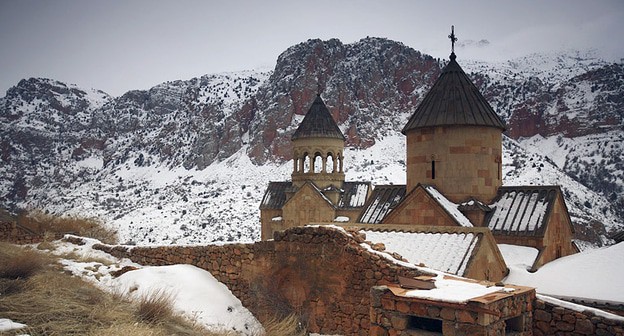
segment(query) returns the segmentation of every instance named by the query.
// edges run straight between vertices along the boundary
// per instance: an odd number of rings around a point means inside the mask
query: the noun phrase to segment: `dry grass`
[[[291,314],[281,319],[273,318],[268,320],[263,323],[264,333],[260,333],[260,336],[304,336],[308,335],[308,334],[304,327],[300,325],[300,320],[298,316],[294,314]]]
[[[4,288],[0,300],[0,311],[3,317],[29,326],[24,329],[1,333],[0,335],[16,335],[26,333],[33,336],[42,335],[185,335],[214,335],[177,316],[172,315],[164,316],[156,323],[146,323],[137,317],[139,306],[127,300],[121,295],[116,295],[104,292],[79,278],[66,274],[56,265],[48,265],[46,255],[38,254],[43,260],[43,266],[35,271],[26,279],[0,279],[0,289]],[[0,265],[4,265],[12,257],[23,253],[24,249],[8,244],[0,244]]]
[[[6,255],[3,261],[0,265],[0,278],[9,279],[27,279],[42,269],[49,260],[41,254],[34,251],[25,250],[20,253]]]
[[[191,322],[173,313],[171,295],[165,292],[157,291],[144,296],[138,303],[131,303],[123,293],[112,293],[104,292],[92,285],[63,271],[50,255],[5,243],[0,243],[0,271],[8,277],[0,277],[0,317],[28,325],[28,328],[6,332],[0,332],[1,336],[28,334],[32,336],[45,335],[89,335],[93,336],[112,335],[149,335],[160,336],[170,335],[239,336],[235,331],[210,332]],[[302,336],[307,334],[301,327],[298,319],[294,314],[283,319],[274,319],[264,323],[265,332],[258,332],[257,336]]]
[[[137,316],[143,321],[150,323],[161,323],[173,315],[173,297],[171,293],[160,289],[144,294],[139,298],[138,303]]]
[[[107,244],[116,244],[118,241],[117,233],[106,227],[100,220],[92,218],[86,218],[71,216],[60,216],[48,214],[35,210],[28,213],[22,214],[17,218],[17,223],[33,231],[41,234],[48,233],[53,233],[49,236],[54,236],[54,233],[65,234],[69,233],[91,238],[95,238]]]

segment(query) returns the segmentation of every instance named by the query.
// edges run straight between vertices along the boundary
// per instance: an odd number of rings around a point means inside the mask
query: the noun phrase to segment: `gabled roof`
[[[366,240],[376,243],[384,243],[387,252],[396,252],[412,263],[417,265],[421,263],[431,268],[460,276],[464,276],[472,259],[477,253],[483,239],[488,232],[486,228],[444,227],[410,226],[408,227],[400,226],[373,225],[360,230],[366,234]]]
[[[398,204],[399,204],[405,195],[406,191],[406,185],[377,185],[368,200],[364,206],[364,209],[357,221],[358,223],[376,224],[381,223],[387,214]]]
[[[366,201],[371,186],[370,182],[344,182],[343,185],[340,199],[339,200],[337,206],[340,209],[357,208],[363,207]]]
[[[346,139],[338,127],[325,104],[318,94],[300,125],[294,133],[291,139],[294,140],[304,138],[334,138],[344,140]]]
[[[456,55],[452,53],[449,62],[443,70],[440,76],[426,95],[401,132],[405,135],[409,130],[427,127],[459,125],[466,126],[488,126],[498,128],[504,131],[506,127],[504,123],[462,69],[456,61]]]
[[[558,194],[562,194],[559,186],[503,186],[498,189],[497,195],[490,207],[494,209],[486,218],[485,222],[494,235],[543,236],[548,219],[554,207]]]
[[[342,189],[331,188],[332,190],[340,192],[340,197],[337,205],[333,206],[338,209],[349,209],[358,208],[364,206],[368,192],[371,186],[370,182],[344,182]],[[297,191],[290,181],[284,181],[282,182],[270,182],[260,204],[260,209],[281,209],[287,201],[286,193]],[[328,200],[323,193],[312,181],[307,182],[324,198],[331,204],[331,201]]]
[[[425,186],[423,185],[424,188],[432,198],[434,198],[437,202],[451,217],[459,225],[465,227],[472,227],[474,226],[470,220],[459,210],[459,205],[454,203],[449,200],[441,193],[434,187],[429,185]]]
[[[288,181],[284,181],[280,182],[270,182],[266,190],[262,200],[260,204],[260,209],[281,209],[286,201],[286,192],[292,188],[292,182]]]

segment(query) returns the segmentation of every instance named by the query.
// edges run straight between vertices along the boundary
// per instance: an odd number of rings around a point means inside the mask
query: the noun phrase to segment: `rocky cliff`
[[[242,177],[261,166],[280,167],[291,157],[290,138],[316,94],[320,92],[354,152],[371,150],[386,138],[395,136],[439,74],[445,62],[421,53],[400,43],[380,38],[367,38],[351,44],[344,44],[338,40],[309,40],[289,48],[279,56],[274,70],[269,72],[252,71],[207,75],[196,78],[163,83],[146,91],[131,91],[119,97],[112,97],[100,91],[83,89],[53,80],[33,78],[21,81],[0,99],[0,205],[13,210],[37,207],[63,212],[79,208],[105,218],[118,221],[120,226],[133,225],[147,237],[149,230],[147,222],[153,220],[144,210],[147,204],[169,219],[162,208],[182,203],[173,223],[178,227],[196,226],[195,236],[201,241],[201,229],[214,225],[221,225],[221,236],[254,238],[257,223],[256,204],[268,179],[287,179],[288,169],[276,168],[285,177],[268,174],[250,190],[243,188],[241,199],[251,207],[243,211],[230,204],[230,210],[209,211],[226,203],[220,197],[231,197],[238,188],[235,181],[197,180],[193,174],[209,174],[220,162]],[[623,65],[605,62],[588,54],[535,55],[496,64],[462,60],[458,51],[458,61],[508,124],[507,135],[516,140],[508,150],[513,167],[525,157],[537,155],[575,183],[579,183],[596,194],[596,199],[575,209],[579,214],[590,212],[583,225],[611,217],[614,223],[624,223],[623,144]],[[367,163],[349,167],[354,176],[358,177],[373,167],[403,162],[385,153],[366,152]],[[240,167],[240,157],[248,157],[255,165]],[[232,227],[231,220],[245,222],[244,229]],[[537,181],[515,179],[529,184]]]

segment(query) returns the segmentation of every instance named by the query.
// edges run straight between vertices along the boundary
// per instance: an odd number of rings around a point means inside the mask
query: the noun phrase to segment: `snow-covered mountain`
[[[115,98],[100,91],[86,90],[51,80],[33,78],[21,81],[0,100],[0,206],[14,210],[39,208],[54,212],[99,217],[120,231],[123,240],[141,243],[189,243],[259,239],[259,203],[268,181],[290,179],[290,138],[319,89],[348,141],[345,160],[347,179],[386,183],[405,183],[405,139],[399,131],[442,69],[444,63],[394,41],[369,37],[351,45],[335,40],[310,40],[287,49],[278,59],[275,69],[269,72],[250,71],[210,75],[160,84],[147,91],[132,91]],[[569,53],[533,56],[496,64],[458,60],[510,126],[504,144],[505,184],[562,184],[580,238],[601,245],[608,231],[624,227],[624,183],[622,177],[623,125],[623,64],[609,64],[589,54]]]

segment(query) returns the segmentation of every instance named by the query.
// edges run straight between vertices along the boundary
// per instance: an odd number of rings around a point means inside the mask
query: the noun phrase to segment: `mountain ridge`
[[[392,40],[368,37],[352,44],[344,44],[338,40],[309,40],[293,46],[281,54],[273,71],[212,74],[186,80],[165,82],[147,90],[133,90],[117,98],[51,80],[24,80],[0,99],[2,178],[0,182],[0,200],[5,207],[12,209],[40,207],[59,212],[71,212],[72,205],[58,200],[64,194],[74,194],[74,209],[81,198],[87,199],[93,209],[82,209],[121,225],[136,225],[134,233],[138,238],[149,230],[150,215],[140,216],[142,206],[165,215],[166,203],[192,204],[192,209],[169,208],[177,215],[175,225],[188,227],[176,231],[181,240],[201,241],[200,234],[206,227],[221,226],[209,239],[255,239],[259,226],[255,219],[262,191],[270,178],[289,179],[290,138],[319,90],[353,152],[369,156],[389,137],[393,139],[439,74],[445,63]],[[510,135],[518,141],[517,154],[510,154],[508,166],[520,171],[514,164],[524,155],[547,163],[572,179],[597,192],[590,218],[581,218],[586,199],[574,200],[574,211],[581,222],[579,228],[592,227],[592,221],[605,222],[609,213],[613,218],[606,228],[613,230],[624,223],[622,189],[622,164],[612,158],[622,155],[621,137],[622,113],[622,64],[603,62],[592,58],[579,61],[580,67],[574,67],[574,56],[564,55],[561,61],[553,61],[564,73],[557,76],[542,75],[539,69],[527,71],[531,64],[553,62],[531,58],[523,62],[516,60],[502,68],[481,63],[458,60],[499,114],[508,121]],[[390,159],[379,153],[367,161],[357,160],[349,176],[383,182],[402,179],[393,176],[379,177],[374,174],[400,174],[404,152]],[[246,169],[267,175],[252,185],[228,175],[246,189],[218,181],[205,171],[237,161]],[[538,154],[547,152],[540,144],[568,145],[566,152],[553,160]],[[597,234],[586,240],[603,244],[609,232],[599,229]],[[229,209],[210,211],[230,202],[222,199],[227,191],[236,198]],[[177,175],[159,188],[158,175]],[[594,141],[568,141],[596,135],[601,148]],[[229,229],[224,223],[229,220],[244,224]],[[259,167],[274,167],[270,171],[281,171],[280,177]],[[595,153],[589,160],[576,152]],[[606,163],[603,168],[591,170],[602,160]],[[575,115],[567,115],[570,105],[575,108]],[[233,204],[250,208],[239,212]],[[138,171],[144,171],[143,177],[135,181]],[[87,184],[91,190],[75,191]],[[139,241],[155,239],[147,234]],[[208,179],[200,182],[195,175]],[[534,173],[524,173],[536,180]],[[240,213],[225,216],[227,211]],[[514,178],[528,183],[529,179]]]

